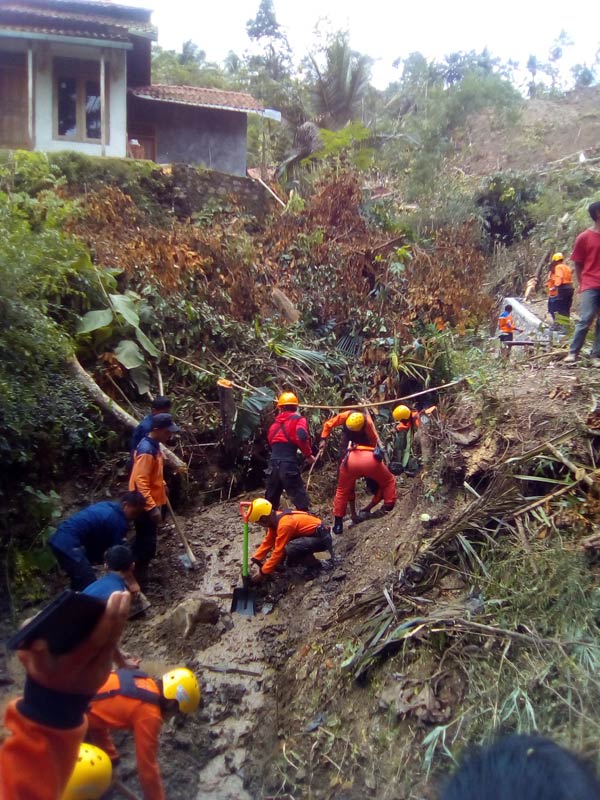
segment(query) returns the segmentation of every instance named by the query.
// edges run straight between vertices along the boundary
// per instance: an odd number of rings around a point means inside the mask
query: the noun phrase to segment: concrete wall
[[[243,113],[191,107],[165,102],[144,100],[130,97],[129,126],[130,132],[135,131],[136,124],[146,127],[154,127],[156,140],[156,159],[158,163],[183,163],[200,165],[229,174],[242,176],[246,174],[247,128],[247,115]]]
[[[102,48],[98,47],[34,41],[33,45],[34,57],[34,127],[35,135],[34,150],[49,151],[71,150],[90,155],[101,155],[125,157],[127,141],[127,87],[126,50],[105,47],[105,56],[108,67],[109,127],[107,143],[103,154],[101,144],[71,141],[66,139],[55,139],[53,128],[53,99],[54,95],[53,76],[53,58],[72,58],[100,62]],[[15,52],[27,52],[27,42],[23,40],[0,39],[0,50]]]

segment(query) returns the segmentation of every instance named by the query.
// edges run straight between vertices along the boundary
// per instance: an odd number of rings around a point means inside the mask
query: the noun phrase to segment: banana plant
[[[106,293],[108,308],[92,310],[81,317],[76,331],[77,337],[93,334],[96,344],[109,341],[114,338],[115,333],[122,333],[123,329],[132,328],[135,338],[121,338],[113,348],[114,355],[121,365],[127,369],[140,394],[146,393],[149,389],[149,376],[145,354],[153,358],[160,359],[160,353],[153,343],[143,331],[140,325],[141,319],[148,316],[150,309],[142,298],[135,292],[129,290],[124,294],[114,294]]]

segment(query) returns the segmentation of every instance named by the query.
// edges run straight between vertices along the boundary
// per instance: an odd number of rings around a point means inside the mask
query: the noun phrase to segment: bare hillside
[[[500,170],[513,169],[521,170],[542,167],[551,162],[572,156],[575,161],[583,151],[588,159],[600,155],[600,86],[576,90],[556,99],[544,98],[526,100],[518,120],[500,120],[497,110],[487,110],[467,120],[463,148],[458,154],[456,161],[468,174],[480,175]]]

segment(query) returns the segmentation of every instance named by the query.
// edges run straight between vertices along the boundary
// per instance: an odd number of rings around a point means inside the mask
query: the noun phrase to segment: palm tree
[[[334,130],[341,128],[348,122],[361,117],[362,101],[369,86],[371,61],[369,57],[352,50],[350,46],[347,32],[338,32],[331,40],[324,50],[324,65],[320,66],[314,54],[309,55],[312,77],[311,93],[316,120],[321,126]]]

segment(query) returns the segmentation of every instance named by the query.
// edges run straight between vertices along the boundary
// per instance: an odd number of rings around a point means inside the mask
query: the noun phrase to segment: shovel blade
[[[231,613],[238,613],[244,615],[251,616],[255,616],[255,593],[250,589],[246,587],[240,587],[234,589],[231,606]]]

